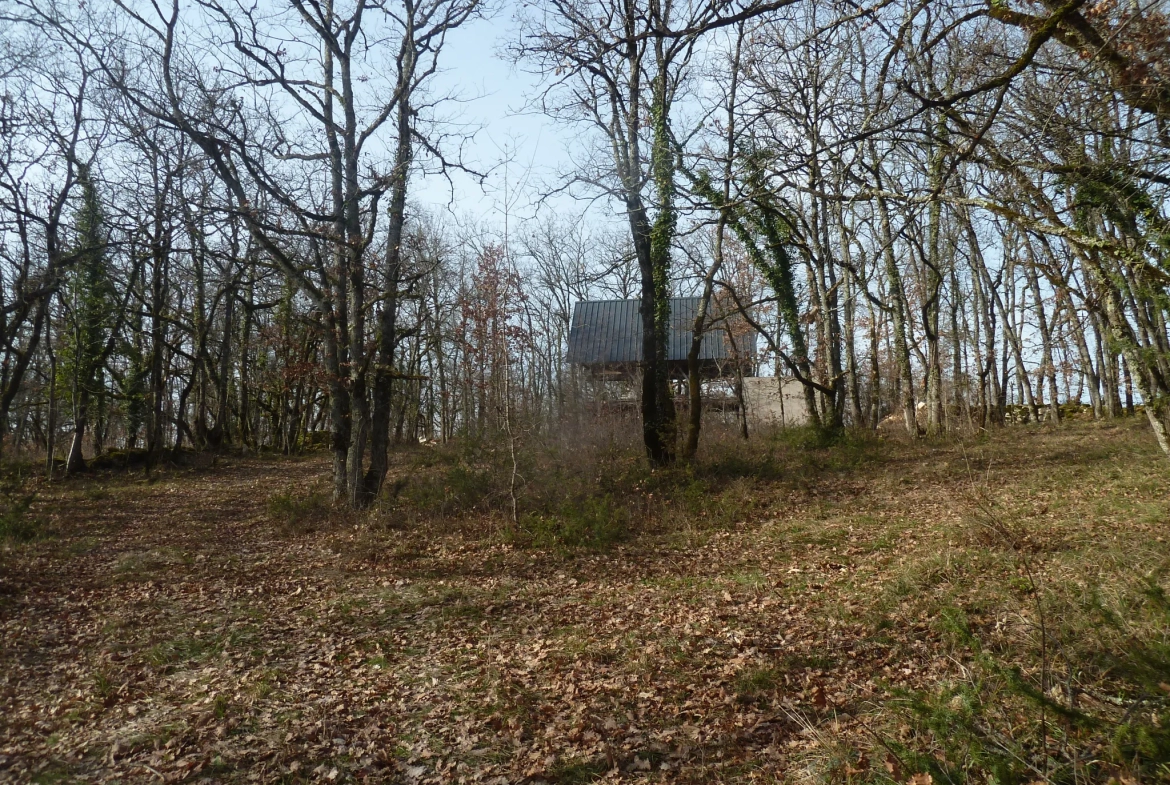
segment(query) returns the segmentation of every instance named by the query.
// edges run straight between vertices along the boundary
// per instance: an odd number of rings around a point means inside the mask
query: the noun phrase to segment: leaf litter
[[[894,582],[949,566],[938,561],[963,533],[959,447],[938,444],[868,469],[865,477],[838,476],[810,489],[784,488],[754,519],[711,531],[648,534],[602,552],[559,553],[521,548],[483,532],[413,530],[388,532],[369,559],[369,532],[347,520],[306,536],[283,536],[264,513],[266,494],[281,484],[313,485],[327,470],[323,461],[239,458],[201,472],[177,471],[152,484],[128,477],[113,480],[109,498],[86,500],[83,480],[45,489],[38,504],[60,534],[52,540],[6,550],[0,563],[6,593],[0,597],[0,776],[20,781],[533,783],[538,782],[711,782],[802,781],[830,737],[863,748],[872,716],[895,689],[933,685],[961,667],[911,593],[890,592]],[[932,781],[879,750],[873,769],[915,785]],[[864,753],[850,764],[858,775],[871,766]],[[1087,526],[1076,534],[1091,541],[1106,529]]]

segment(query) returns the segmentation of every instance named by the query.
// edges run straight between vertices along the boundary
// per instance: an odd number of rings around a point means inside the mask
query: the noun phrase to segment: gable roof
[[[574,364],[597,365],[636,363],[642,360],[642,324],[639,312],[640,299],[603,301],[579,301],[574,306],[569,337],[567,361]],[[679,297],[670,299],[670,331],[668,339],[668,362],[685,362],[691,341],[691,332],[701,297]],[[699,357],[700,361],[722,361],[734,359],[725,332],[720,326],[706,332],[703,337]],[[744,359],[754,358],[756,337],[753,330],[738,338],[739,358]],[[712,302],[708,308],[708,317],[717,312]]]

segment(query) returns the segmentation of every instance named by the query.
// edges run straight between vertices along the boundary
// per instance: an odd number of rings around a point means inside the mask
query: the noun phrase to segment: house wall
[[[803,385],[791,378],[778,379],[774,377],[745,377],[743,381],[744,399],[749,420],[760,425],[799,426],[807,424],[809,420],[804,394]]]

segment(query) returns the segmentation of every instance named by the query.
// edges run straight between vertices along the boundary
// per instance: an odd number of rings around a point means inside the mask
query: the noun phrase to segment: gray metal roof
[[[640,301],[636,299],[605,301],[581,301],[574,304],[567,359],[570,363],[586,365],[636,363],[642,359],[642,324],[639,312]],[[668,361],[685,362],[690,346],[693,325],[701,297],[683,297],[670,300],[671,328],[668,343]],[[724,328],[720,325],[704,334],[699,359],[707,361],[730,361],[733,357]],[[738,338],[740,359],[754,358],[755,334],[751,330]],[[713,301],[708,308],[708,319],[718,311]]]

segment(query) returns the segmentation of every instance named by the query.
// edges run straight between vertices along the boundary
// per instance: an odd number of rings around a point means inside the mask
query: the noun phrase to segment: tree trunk
[[[1049,389],[1048,402],[1048,419],[1054,422],[1059,422],[1061,418],[1053,350],[1053,340],[1048,318],[1044,307],[1042,294],[1039,284],[1039,278],[1036,268],[1036,263],[1030,243],[1027,243],[1029,260],[1025,266],[1025,273],[1034,298],[1038,321],[1038,327],[1042,343],[1042,378],[1047,381]]]
[[[0,448],[2,448],[7,424],[12,405],[23,381],[27,369],[39,346],[41,333],[48,316],[48,309],[53,293],[44,293],[37,303],[31,334],[25,349],[16,352],[16,361],[8,372],[0,399]]]
[[[845,369],[848,379],[848,394],[851,424],[856,429],[864,426],[861,403],[859,373],[856,359],[855,332],[856,284],[847,266],[842,273],[845,279],[846,292],[844,305],[845,313]],[[845,251],[847,265],[849,261],[849,253]]]
[[[88,424],[90,397],[88,389],[82,386],[78,393],[78,399],[75,411],[74,422],[74,430],[67,462],[66,470],[67,474],[75,474],[86,470],[86,464],[84,460],[82,447]]]
[[[1100,377],[1094,362],[1086,340],[1084,326],[1074,307],[1067,286],[1057,286],[1058,296],[1064,301],[1068,324],[1073,336],[1081,366],[1080,373],[1081,377],[1086,380],[1093,415],[1095,420],[1101,420],[1104,415],[1100,389]]]
[[[942,290],[944,279],[942,270],[943,262],[941,246],[941,201],[937,197],[931,200],[928,210],[928,244],[923,260],[926,269],[925,298],[923,305],[923,324],[927,345],[926,394],[927,433],[933,435],[941,433],[944,427],[944,420],[939,328]],[[936,145],[932,158],[930,174],[931,186],[936,193],[942,190],[942,173],[944,162],[944,149],[941,140],[946,138],[946,121],[941,114],[934,127],[941,141]]]
[[[702,292],[691,332],[691,340],[687,357],[687,379],[689,406],[688,428],[683,457],[688,461],[693,460],[698,448],[700,434],[702,414],[700,363],[699,357],[703,340],[707,327],[707,313],[713,292],[714,280],[723,263],[723,244],[726,219],[722,211],[716,226],[714,242],[714,259],[705,276]]]
[[[1158,444],[1164,454],[1170,457],[1170,386],[1156,369],[1144,363],[1137,339],[1127,319],[1116,287],[1110,285],[1109,278],[1095,250],[1088,250],[1084,254],[1090,272],[1096,279],[1097,287],[1104,300],[1104,317],[1114,340],[1120,346],[1125,365],[1134,367],[1133,380],[1145,404],[1144,409]]]
[[[150,312],[151,326],[150,388],[151,392],[150,420],[147,441],[146,473],[149,473],[156,463],[162,450],[166,380],[164,372],[165,331],[166,327],[164,312],[167,293],[167,273],[169,249],[169,238],[164,237],[162,207],[160,203],[156,216],[154,241],[152,245],[152,271]]]
[[[918,429],[910,353],[906,333],[906,316],[907,310],[900,272],[894,252],[892,231],[888,206],[884,199],[878,198],[881,233],[884,248],[883,252],[889,291],[892,302],[894,349],[898,366],[904,422],[909,435],[918,436]]]
[[[57,412],[56,398],[57,400],[56,383],[57,370],[56,355],[52,341],[52,323],[49,317],[46,332],[46,345],[49,357],[49,380],[48,403],[46,434],[46,478],[51,481],[54,475],[55,451],[56,447],[55,442],[57,426],[56,420]]]
[[[371,503],[380,493],[389,465],[390,418],[392,413],[394,352],[397,340],[398,293],[401,276],[402,247],[408,179],[412,155],[410,86],[413,79],[415,46],[411,34],[413,23],[407,23],[407,33],[400,47],[398,89],[399,99],[396,128],[397,140],[388,214],[388,233],[383,293],[385,298],[379,318],[373,389],[373,405],[370,446],[370,463],[363,483],[364,503]],[[408,14],[408,22],[413,18]]]
[[[656,433],[646,444],[651,461],[662,466],[675,460],[677,432],[674,400],[671,388],[668,347],[671,319],[670,290],[669,280],[672,248],[676,227],[674,168],[675,152],[669,125],[670,99],[664,39],[655,35],[654,42],[657,71],[651,85],[651,140],[650,174],[657,196],[657,214],[651,226],[647,219],[646,264],[642,271],[643,327],[650,330],[644,337],[644,358],[653,357],[653,363],[644,370],[643,395],[652,395],[656,400],[649,426]],[[644,210],[639,196],[637,208]]]

